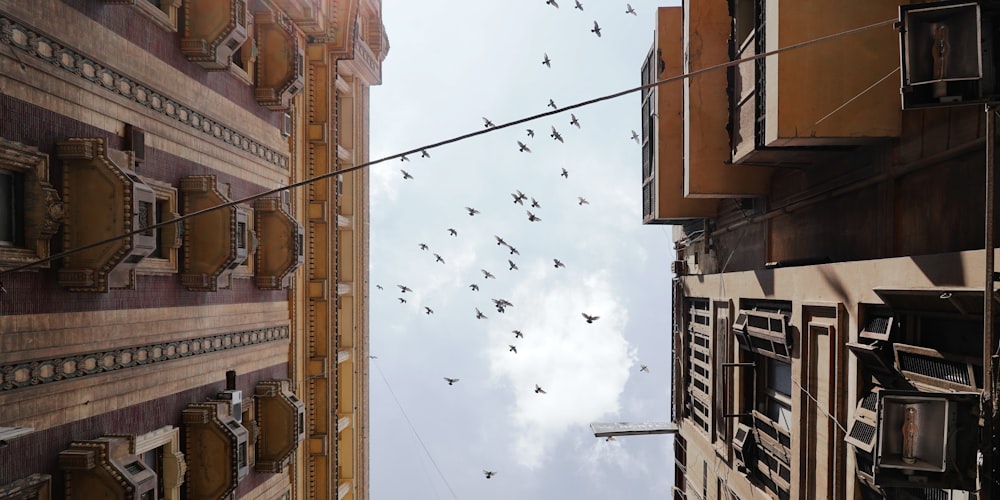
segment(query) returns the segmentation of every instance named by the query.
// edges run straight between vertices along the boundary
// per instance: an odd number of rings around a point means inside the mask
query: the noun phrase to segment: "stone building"
[[[656,38],[642,70],[643,82],[670,80],[643,93],[643,222],[674,225],[673,338],[673,420],[681,428],[675,440],[674,498],[931,499],[994,498],[995,317],[997,300],[994,268],[995,228],[991,163],[995,110],[984,105],[995,98],[990,23],[994,2],[807,1],[685,0],[682,6],[659,8]]]
[[[335,498],[368,498],[367,358],[368,176],[363,168],[337,174],[368,161],[368,88],[381,82],[381,64],[390,48],[381,21],[381,0],[0,0],[0,211],[0,498]]]

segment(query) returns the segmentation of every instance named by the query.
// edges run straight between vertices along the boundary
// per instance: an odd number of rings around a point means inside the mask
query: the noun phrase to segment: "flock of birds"
[[[527,195],[520,190],[510,193],[514,204],[524,207],[529,223],[541,222],[542,218],[535,214],[531,209],[541,209],[541,203],[535,198]],[[511,258],[507,259],[508,271],[514,272],[519,269],[512,256],[520,256],[520,251],[501,236],[495,235],[496,244],[508,251]],[[526,131],[526,139],[515,140],[519,153],[532,153],[528,140],[535,137],[535,131],[529,127]],[[506,298],[491,298],[493,306],[500,315],[515,306]],[[396,284],[400,294],[397,298],[400,304],[407,304],[407,293],[414,293],[413,288],[404,284]],[[428,244],[421,242],[416,244],[419,250],[429,252],[433,255],[435,263],[446,264],[445,258],[437,252],[431,252]],[[555,125],[550,125],[549,138],[565,145],[565,139]],[[585,324],[593,324],[600,316],[586,312],[580,312]],[[570,113],[569,126],[581,129],[581,121],[574,113]],[[471,217],[482,214],[481,210],[465,205],[464,210]],[[483,280],[496,279],[496,275],[486,269],[480,269]],[[590,31],[598,37],[602,37],[600,24],[595,20]],[[552,68],[552,59],[546,51],[543,55],[542,64],[547,68]],[[489,317],[475,306],[474,314],[475,320],[485,320]],[[443,379],[450,387],[459,382],[461,378],[444,376]],[[566,268],[566,264],[558,258],[551,258],[555,269]],[[482,120],[485,128],[497,127],[493,121],[484,116]],[[487,480],[497,475],[496,471],[483,469],[482,473]],[[518,329],[511,330],[515,340],[524,339],[524,333]],[[411,173],[400,168],[404,181],[416,179]],[[584,196],[577,196],[577,205],[582,206],[591,204]],[[518,346],[515,342],[507,345],[509,353],[518,354]],[[548,394],[537,382],[534,386],[534,394]],[[474,282],[467,286],[473,292],[480,292],[480,283]],[[459,237],[458,230],[450,226],[446,231],[452,237]],[[430,306],[420,305],[427,316],[434,314],[434,310]],[[637,143],[642,143],[636,131],[632,129],[630,138]],[[630,4],[626,4],[625,13],[637,16],[636,12]],[[584,8],[580,0],[574,0],[574,8],[583,12]],[[545,4],[556,8],[560,8],[556,0],[545,0]],[[555,110],[559,109],[554,100],[549,98],[547,106]],[[569,179],[569,171],[562,167],[559,176]],[[421,158],[430,158],[430,153],[426,150],[420,150]],[[640,372],[649,373],[649,368],[645,365],[640,365]],[[407,155],[400,155],[400,162],[409,162]],[[377,290],[384,290],[383,285],[377,284]],[[615,440],[613,436],[606,441]]]

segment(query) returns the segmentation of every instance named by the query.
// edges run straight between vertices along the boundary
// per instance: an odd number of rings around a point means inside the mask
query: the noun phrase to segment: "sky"
[[[672,442],[670,436],[631,436],[609,441],[592,436],[590,422],[670,421],[670,264],[673,253],[669,227],[641,225],[641,150],[630,134],[640,128],[640,95],[636,93],[427,150],[430,156],[387,161],[371,167],[370,302],[370,458],[370,498],[377,500],[552,498],[665,498],[673,482]],[[484,129],[483,116],[498,125],[551,110],[547,105],[565,106],[639,86],[641,65],[653,41],[655,6],[670,4],[633,0],[636,15],[626,14],[626,1],[582,0],[584,11],[573,9],[573,0],[559,0],[559,9],[538,0],[382,0],[382,16],[391,47],[383,66],[383,84],[372,88],[370,110],[370,157],[378,159]],[[490,299],[505,299],[514,305],[500,314]],[[513,202],[518,189],[529,197],[523,206]],[[553,125],[564,138],[563,144],[549,137]],[[500,235],[519,255],[496,243]],[[596,19],[602,28],[600,39],[591,30]],[[600,317],[589,325],[582,313]],[[529,222],[528,209],[542,220]],[[572,111],[581,127],[570,125]],[[532,151],[519,152],[518,140]],[[443,377],[460,379],[450,387]],[[465,206],[481,212],[470,217]],[[551,69],[541,63],[548,53]],[[496,471],[489,480],[482,470]],[[486,280],[483,268],[496,276]],[[566,264],[556,269],[553,258]]]

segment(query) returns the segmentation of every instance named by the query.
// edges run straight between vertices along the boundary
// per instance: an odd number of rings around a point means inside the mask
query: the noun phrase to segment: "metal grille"
[[[950,382],[966,385],[972,385],[966,363],[957,362],[934,358],[913,353],[898,351],[898,359],[901,370],[923,375],[934,378]]]
[[[755,71],[755,126],[754,130],[755,146],[762,147],[765,142],[765,124],[766,106],[765,95],[766,75],[765,58],[755,59],[754,65]],[[765,33],[765,0],[756,0],[754,8],[755,12],[755,33],[754,38],[755,54],[761,54],[766,52]]]
[[[144,469],[143,465],[137,461],[128,464],[124,467],[129,474],[134,475],[142,472]]]
[[[146,236],[154,236],[154,229],[148,229],[149,226],[154,225],[153,216],[154,218],[154,209],[152,203],[144,201],[139,201],[137,211],[137,229],[145,230],[141,233]]]
[[[876,411],[878,394],[875,392],[871,392],[862,400],[861,405],[862,408],[875,412]]]
[[[653,216],[653,210],[654,206],[653,199],[654,190],[653,189],[654,185],[652,179],[643,184],[642,190],[643,210],[643,214],[644,218]],[[645,163],[644,168],[645,170]]]
[[[944,490],[936,488],[925,488],[923,492],[925,500],[950,500],[950,494]]]
[[[884,317],[874,317],[869,320],[865,327],[865,330],[874,333],[885,334],[888,330],[892,318]]]
[[[867,423],[859,421],[855,421],[849,436],[857,441],[867,443],[871,443],[874,439],[876,431],[875,427]]]

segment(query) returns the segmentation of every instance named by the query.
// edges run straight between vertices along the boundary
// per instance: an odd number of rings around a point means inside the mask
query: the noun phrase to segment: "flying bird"
[[[507,244],[500,236],[496,235],[495,236],[496,241],[497,239],[497,244],[498,246],[502,245],[507,246]]]
[[[556,268],[560,268],[560,267],[564,268],[566,267],[565,264],[558,259],[556,258],[553,259],[554,263],[554,267]]]
[[[534,392],[538,394],[546,394],[546,391],[541,388],[538,384],[535,384],[535,388]]]
[[[520,255],[520,253],[515,247],[508,245],[506,246],[509,248],[511,256],[512,255]]]
[[[487,317],[477,308],[475,309],[476,313],[476,319],[486,319]]]
[[[542,219],[536,216],[530,211],[526,211],[528,216],[528,220],[531,222],[541,221]]]
[[[465,207],[465,210],[470,214],[468,215],[473,216],[480,213],[480,211],[471,207]]]
[[[510,266],[509,270],[517,270],[518,268],[517,266],[512,260],[508,259],[509,266]]]
[[[594,26],[590,31],[594,33],[599,37],[601,37],[601,29],[597,21],[595,19],[594,24]]]
[[[564,141],[561,135],[556,129],[553,125],[551,129],[550,137],[562,143],[564,143]]]
[[[513,332],[515,336],[515,338],[523,338],[523,333],[519,330],[512,330],[512,334]]]
[[[531,151],[529,147],[522,142],[520,141],[516,141],[519,148],[519,152],[524,152],[531,153]]]
[[[562,171],[560,175],[568,179],[568,172],[565,168],[561,168]]]
[[[570,124],[575,126],[579,129],[580,128],[580,124],[578,120],[575,116],[575,114],[571,113],[571,119]]]
[[[458,234],[456,230],[452,228],[448,228],[447,230],[451,236],[456,236],[457,238],[457,234]]]
[[[425,309],[427,315],[430,315],[434,313],[434,311],[430,308],[426,306],[424,306],[424,310]]]
[[[469,287],[472,291],[479,291],[479,287],[477,284],[473,283],[474,284],[470,284]]]
[[[484,468],[483,472],[486,478],[487,479],[489,479],[498,473],[494,471],[485,470]]]
[[[397,299],[401,302],[399,303],[405,303],[407,302],[405,298],[400,297]]]
[[[573,0],[575,1],[575,5],[574,8],[582,11],[584,10],[582,4],[578,1],[580,0]]]
[[[412,289],[406,286],[402,285],[397,285],[397,287],[401,289],[401,293],[412,292]]]
[[[508,301],[504,299],[491,299],[495,305],[499,313],[504,313],[506,307],[513,307],[513,304]]]
[[[534,137],[535,133],[534,133],[533,129],[527,129],[526,128],[528,137]]]
[[[546,4],[548,5],[552,5],[557,8],[559,7],[556,1],[557,0],[546,0]]]
[[[612,436],[607,436],[606,441],[606,442],[615,441],[617,441],[616,440],[615,436],[611,435]]]
[[[419,243],[419,248],[422,250],[428,250],[428,245],[424,243]]]
[[[494,123],[485,117],[482,117],[482,118],[484,122],[484,127],[487,128],[495,127]]]
[[[446,382],[447,380],[448,385],[450,386],[459,381],[461,379],[455,378],[443,377]]]
[[[382,285],[378,284],[376,284],[376,288],[379,290],[383,290],[383,289]]]
[[[407,179],[413,179],[414,177],[406,171],[402,169],[400,169],[400,171],[403,175],[404,180]]]
[[[578,204],[582,206],[582,205],[587,204],[591,204],[586,199],[582,197],[578,197]]]
[[[435,256],[436,262],[446,263],[445,262],[445,261],[439,254],[435,253],[433,255]]]
[[[586,320],[588,324],[592,323],[598,319],[599,319],[599,316],[595,316],[589,315],[586,313],[582,313],[582,315]]]
[[[402,156],[401,154],[400,161],[403,162],[408,162],[410,161],[408,157],[404,154]]]
[[[558,109],[553,99],[550,98],[548,104],[546,105],[554,109]]]
[[[640,368],[640,370],[638,371],[642,372],[649,373],[649,369],[647,365],[642,365],[641,363]]]
[[[636,131],[635,130],[631,130],[631,139],[635,141],[637,144],[641,144],[640,138]]]
[[[531,207],[534,208],[541,208],[540,204],[532,197],[531,198]]]
[[[525,194],[518,190],[516,190],[516,193],[510,193],[513,198],[515,203],[523,205],[523,199],[524,201],[527,197]]]
[[[481,269],[482,273],[483,272],[485,279],[495,279],[495,275],[484,269]]]
[[[421,157],[424,158],[429,158],[430,156],[428,152],[424,149],[421,149]]]
[[[517,350],[515,345],[509,345],[509,352],[517,353]]]
[[[631,5],[627,3],[627,8],[626,12],[627,14],[631,14],[635,16],[637,16],[637,14],[636,12]]]
[[[544,55],[544,57],[542,63],[544,65],[550,68],[551,68],[551,61],[546,52]]]

